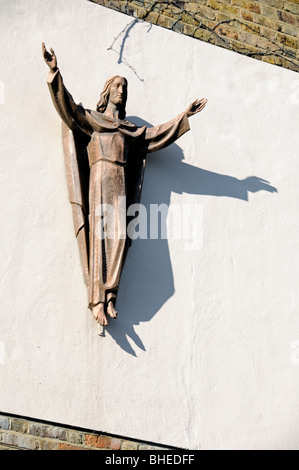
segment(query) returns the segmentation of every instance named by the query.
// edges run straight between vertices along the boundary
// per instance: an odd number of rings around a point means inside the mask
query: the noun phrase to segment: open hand
[[[205,106],[207,102],[207,99],[203,98],[199,100],[198,99],[191,103],[187,109],[186,111],[187,117],[189,117],[196,114],[201,111],[202,111]]]
[[[51,53],[47,51],[46,46],[45,48],[45,43],[42,43],[42,51],[44,59],[46,63],[50,69],[53,72],[57,70],[57,59],[55,54],[52,48],[50,48]]]

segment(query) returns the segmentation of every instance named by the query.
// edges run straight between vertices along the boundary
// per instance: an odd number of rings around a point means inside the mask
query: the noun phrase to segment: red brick
[[[104,448],[109,449],[111,444],[111,440],[113,440],[109,437],[100,435],[87,434],[85,437],[85,443],[86,445],[95,447],[100,448]]]
[[[298,25],[298,18],[295,16],[287,12],[283,11],[279,11],[278,14],[280,19],[283,21],[292,25]]]
[[[118,439],[106,436],[87,434],[85,437],[85,444],[89,446],[95,447],[103,449],[119,450],[121,447],[121,441]]]
[[[245,9],[246,10],[248,10],[252,12],[260,14],[261,12],[261,10],[259,4],[256,2],[249,1],[245,0],[232,0],[232,5],[238,6]]]
[[[113,438],[111,441],[110,448],[112,450],[119,450],[121,446],[121,441],[118,439]]]
[[[219,33],[222,37],[223,36],[234,39],[238,40],[238,32],[233,29],[226,26],[227,25],[222,25],[217,29],[218,35]]]
[[[242,18],[247,21],[254,22],[252,13],[245,10],[242,10],[241,13]]]

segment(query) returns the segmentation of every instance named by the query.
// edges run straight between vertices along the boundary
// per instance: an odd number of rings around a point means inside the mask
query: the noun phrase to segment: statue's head
[[[119,115],[120,119],[124,119],[126,114],[127,89],[127,80],[123,77],[118,76],[114,76],[109,79],[105,82],[104,88],[100,96],[100,99],[97,105],[97,111],[103,113],[106,109],[109,101],[116,105],[119,109]]]

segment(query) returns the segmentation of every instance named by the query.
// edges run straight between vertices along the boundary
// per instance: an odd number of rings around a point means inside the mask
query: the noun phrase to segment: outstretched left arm
[[[191,103],[188,107],[186,111],[187,117],[189,117],[194,115],[203,110],[207,102],[207,99],[203,98],[199,100],[198,99]]]
[[[157,151],[166,147],[171,144],[190,129],[188,118],[198,113],[205,107],[207,101],[205,98],[200,100],[196,100],[190,104],[185,111],[175,118],[164,124],[149,128],[145,128],[145,131],[135,144],[138,150],[144,153],[149,153]]]

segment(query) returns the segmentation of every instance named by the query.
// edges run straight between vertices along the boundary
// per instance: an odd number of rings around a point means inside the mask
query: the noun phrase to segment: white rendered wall
[[[108,49],[122,30],[132,19],[84,0],[1,0],[1,62],[0,83],[1,145],[0,172],[1,228],[0,411],[13,413],[179,447],[195,449],[299,449],[299,423],[299,325],[298,321],[299,289],[298,210],[299,202],[298,123],[299,83],[297,74],[145,23],[134,24],[122,45],[123,33],[113,46],[121,55]],[[186,240],[135,240],[123,274],[118,301],[119,318],[108,327],[105,338],[99,337],[97,325],[87,307],[87,296],[80,265],[65,181],[60,120],[51,102],[46,83],[47,69],[41,54],[42,41],[55,50],[65,83],[77,102],[94,109],[105,80],[115,74],[127,76],[129,83],[127,115],[139,117],[153,125],[164,122],[180,113],[195,98],[206,97],[209,101],[205,111],[191,119],[191,130],[171,147],[148,158],[142,201],[148,209],[152,203],[199,204],[203,211],[203,242],[200,249],[186,250]]]

